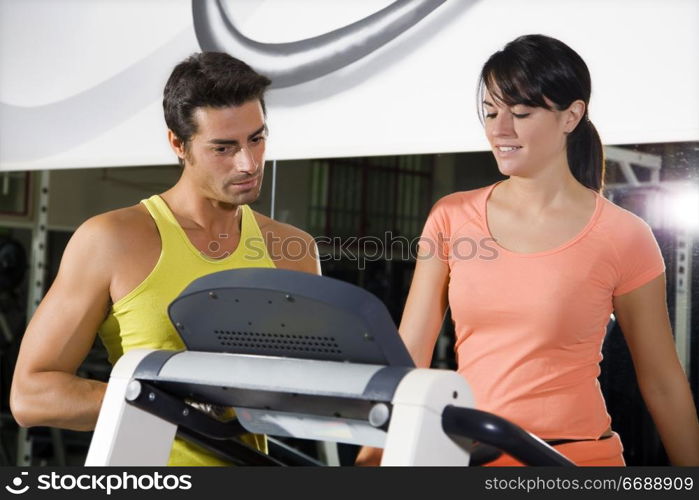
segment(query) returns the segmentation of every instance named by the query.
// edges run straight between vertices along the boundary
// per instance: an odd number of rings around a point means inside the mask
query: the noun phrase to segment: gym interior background
[[[499,177],[477,116],[476,85],[481,64],[507,41],[526,33],[544,33],[567,42],[586,59],[594,79],[592,119],[608,145],[608,197],[643,217],[653,228],[667,262],[668,304],[679,351],[696,398],[699,394],[697,357],[697,229],[699,213],[699,73],[697,63],[699,4],[694,0],[605,1],[571,0],[348,1],[296,0],[216,0],[226,6],[227,18],[213,25],[235,27],[266,50],[310,48],[327,56],[327,44],[340,31],[354,60],[308,82],[310,72],[294,67],[294,57],[272,58],[278,65],[256,68],[270,59],[251,56],[247,62],[261,72],[289,70],[291,85],[271,89],[267,96],[270,124],[269,158],[278,158],[276,168],[268,161],[264,192],[254,208],[323,238],[388,237],[415,240],[434,201],[450,192],[485,186]],[[141,2],[62,0],[0,0],[0,464],[82,464],[91,434],[37,428],[20,433],[8,410],[8,395],[16,354],[28,318],[55,276],[65,244],[78,225],[92,215],[136,203],[173,185],[180,172],[165,141],[161,102],[163,84],[175,64],[193,52],[206,49],[200,42],[210,24],[194,17],[209,0],[177,0]],[[660,465],[667,462],[635,383],[633,370],[621,333],[610,323],[600,380],[615,427],[623,439],[628,464]],[[380,297],[398,322],[414,267],[409,251],[377,256],[373,248],[321,244],[324,274],[360,285]],[[356,25],[391,5],[431,5],[390,37],[377,37]],[[453,368],[453,330],[447,316],[435,353],[434,366]],[[80,370],[81,375],[106,380],[109,370],[102,347],[97,344]]]
[[[173,165],[0,173],[0,407],[0,464],[82,464],[89,445],[91,433],[32,428],[27,434],[20,433],[9,411],[8,396],[16,355],[33,301],[47,290],[56,274],[64,248],[75,228],[92,215],[136,203],[175,184],[181,167]],[[399,238],[415,242],[432,204],[447,193],[484,186],[501,178],[490,152],[450,154],[321,159],[267,162],[263,192],[254,209],[304,229],[324,241],[347,241],[352,237]],[[608,146],[606,196],[645,219],[652,226],[666,260],[669,311],[696,402],[699,391],[699,312],[697,308],[699,248],[699,142]],[[611,321],[603,351],[601,382],[615,429],[622,435],[628,465],[665,465],[668,461],[636,384],[632,364],[621,332]],[[415,264],[412,252],[397,251],[380,254],[356,242],[342,245],[320,244],[323,274],[362,286],[382,299],[398,323]],[[433,359],[433,367],[454,368],[453,327],[447,314]],[[82,376],[107,380],[110,368],[98,340],[79,372]],[[32,259],[32,245],[43,258]]]

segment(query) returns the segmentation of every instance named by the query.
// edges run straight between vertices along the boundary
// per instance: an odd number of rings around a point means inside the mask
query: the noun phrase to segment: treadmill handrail
[[[460,438],[468,438],[498,448],[526,465],[539,466],[574,466],[576,465],[548,444],[516,425],[496,415],[480,410],[449,405],[444,408],[442,415],[442,427],[445,433],[458,442]]]

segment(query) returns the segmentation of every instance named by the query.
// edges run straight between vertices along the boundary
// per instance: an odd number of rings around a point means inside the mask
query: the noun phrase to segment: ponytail
[[[604,152],[600,137],[596,129],[586,114],[575,129],[567,136],[567,160],[574,177],[585,186],[600,193],[604,186],[605,169]]]

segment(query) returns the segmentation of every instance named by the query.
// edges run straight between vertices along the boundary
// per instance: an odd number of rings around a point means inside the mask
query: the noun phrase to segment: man
[[[122,354],[132,348],[181,349],[185,347],[167,317],[167,306],[189,283],[200,276],[225,269],[245,267],[275,267],[320,274],[316,247],[310,235],[252,211],[247,205],[258,198],[263,178],[266,135],[264,92],[270,81],[242,62],[222,53],[199,53],[176,65],[165,87],[163,104],[169,142],[183,168],[180,180],[169,190],[136,205],[92,217],[79,227],[65,249],[57,277],[27,327],[17,361],[11,393],[11,410],[20,426],[49,426],[88,431],[94,428],[107,384],[74,375],[92,346],[97,332],[108,350],[110,362],[115,363]],[[220,462],[200,449],[177,439],[169,463],[180,465],[215,464]],[[264,451],[266,442],[260,436],[248,436],[249,443]]]

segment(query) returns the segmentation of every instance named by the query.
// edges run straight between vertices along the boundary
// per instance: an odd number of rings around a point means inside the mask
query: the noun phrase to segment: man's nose
[[[247,173],[251,174],[255,174],[259,167],[258,163],[253,155],[247,147],[242,147],[236,154],[234,158],[235,166],[238,171]]]

